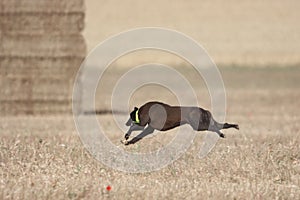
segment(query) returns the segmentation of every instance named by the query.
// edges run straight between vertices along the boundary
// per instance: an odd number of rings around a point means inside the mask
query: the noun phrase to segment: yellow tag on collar
[[[135,121],[137,124],[141,122],[140,121],[138,115],[138,111],[140,110],[137,110],[135,114]]]

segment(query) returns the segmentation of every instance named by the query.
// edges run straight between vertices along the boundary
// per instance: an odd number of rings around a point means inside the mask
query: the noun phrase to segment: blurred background
[[[300,28],[298,23],[300,16],[299,12],[300,4],[298,0],[289,0],[285,1],[277,0],[256,1],[246,0],[242,1],[234,0],[225,1],[219,0],[203,0],[177,1],[167,0],[141,1],[127,0],[122,2],[115,0],[108,1],[90,0],[86,0],[86,26],[83,32],[87,43],[87,47],[88,51],[95,47],[98,43],[113,35],[126,30],[139,27],[150,26],[173,29],[183,33],[193,38],[205,48],[213,59],[219,65],[259,66],[286,66],[295,65],[300,62]]]
[[[0,52],[0,81],[1,85],[0,96],[0,108],[2,114],[19,114],[70,113],[71,98],[74,79],[81,63],[87,54],[100,43],[109,37],[124,31],[140,27],[158,27],[172,29],[179,31],[194,39],[205,48],[222,72],[226,83],[226,74],[229,68],[236,67],[243,69],[254,68],[258,70],[269,68],[285,69],[299,67],[300,59],[300,27],[298,21],[300,17],[299,11],[300,3],[296,0],[239,1],[235,0],[224,1],[218,0],[209,0],[173,1],[169,0],[139,1],[94,0],[52,1],[2,0],[0,13],[1,17],[0,28],[1,47]],[[122,57],[115,61],[104,77],[105,82],[110,81],[108,87],[114,84],[119,77],[126,72],[126,69],[149,62],[163,63],[173,67],[181,67],[190,65],[182,59],[169,53],[147,50],[132,53]],[[98,94],[103,101],[96,106],[100,109],[109,109],[110,98],[102,98],[103,94]],[[185,68],[182,73],[193,74],[191,66]],[[230,79],[239,77],[234,70]],[[109,97],[111,90],[106,89],[105,95]],[[247,82],[257,82],[250,79],[243,79]],[[147,99],[140,99],[140,104]],[[105,84],[103,88],[108,88]]]

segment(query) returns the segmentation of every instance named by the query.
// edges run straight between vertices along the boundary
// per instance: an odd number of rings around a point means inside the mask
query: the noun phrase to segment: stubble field
[[[156,172],[133,174],[116,171],[96,161],[84,148],[77,134],[72,116],[67,115],[57,116],[9,116],[0,118],[0,199],[148,199],[285,199],[300,199],[300,125],[299,104],[300,92],[299,88],[300,72],[298,68],[268,68],[264,69],[242,68],[227,68],[221,70],[225,83],[227,95],[227,114],[226,121],[239,123],[241,131],[229,130],[224,131],[227,139],[220,139],[215,147],[206,158],[199,159],[198,154],[206,132],[197,133],[193,143],[186,153],[172,164]],[[119,142],[124,133],[112,123],[110,114],[98,115],[101,123],[107,131],[108,137],[115,144],[127,151],[142,152],[160,148],[174,137],[174,131],[162,133],[155,133],[154,137],[145,138],[136,144],[126,147],[122,146]],[[209,107],[209,102],[205,97],[203,107]],[[106,190],[107,186],[111,186],[111,190]]]

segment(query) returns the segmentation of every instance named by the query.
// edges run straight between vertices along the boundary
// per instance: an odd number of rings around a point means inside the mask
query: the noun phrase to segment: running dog
[[[238,124],[220,123],[214,120],[211,113],[207,110],[197,107],[189,107],[171,106],[161,102],[148,102],[139,108],[135,107],[133,111],[130,114],[130,118],[125,124],[130,127],[125,136],[125,140],[121,141],[126,145],[133,144],[140,140],[147,135],[153,133],[155,130],[166,131],[185,124],[189,124],[194,130],[199,131],[203,131],[207,130],[210,131],[215,132],[224,139],[225,135],[219,131],[222,129],[226,129],[231,128],[239,129]],[[129,142],[128,140],[132,132],[132,131],[143,130],[140,134],[131,140]]]

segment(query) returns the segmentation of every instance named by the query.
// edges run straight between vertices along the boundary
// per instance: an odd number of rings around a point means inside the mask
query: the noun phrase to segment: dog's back
[[[210,130],[214,131],[219,130],[223,128],[229,128],[231,127],[239,129],[237,125],[230,125],[226,123],[224,124],[219,123],[213,119],[212,115],[209,111],[199,107],[191,107],[171,106],[167,104],[160,102],[152,101],[154,102],[149,102],[145,104],[139,109],[140,120],[140,125],[144,126],[147,124],[158,130],[165,131],[176,127],[185,124],[191,125],[194,130],[202,131],[211,129]]]
[[[144,125],[149,124],[154,128],[158,130],[165,131],[190,122],[190,114],[194,113],[193,110],[197,110],[200,108],[194,107],[189,107],[171,106],[167,104],[160,102],[149,102],[140,107],[139,112],[141,121],[141,125]]]

